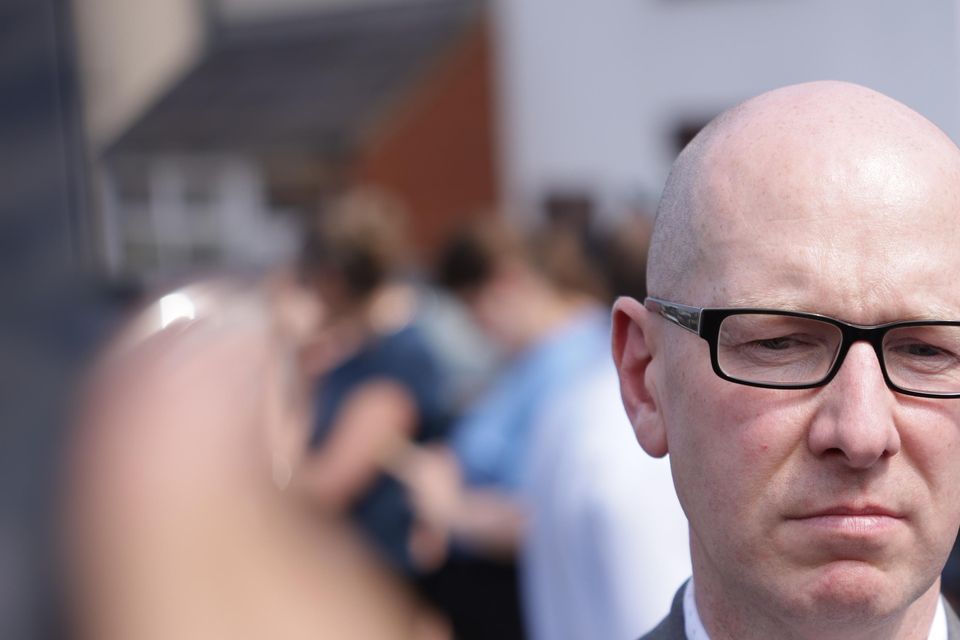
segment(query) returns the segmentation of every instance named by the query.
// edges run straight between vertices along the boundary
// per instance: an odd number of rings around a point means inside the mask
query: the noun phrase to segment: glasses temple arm
[[[701,308],[674,303],[651,297],[647,297],[644,301],[644,306],[649,310],[658,314],[669,321],[699,336],[700,332],[700,322]]]

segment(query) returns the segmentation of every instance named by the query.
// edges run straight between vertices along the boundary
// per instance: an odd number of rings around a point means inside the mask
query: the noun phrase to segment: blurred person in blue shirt
[[[613,366],[608,354],[610,337],[609,314],[599,301],[603,289],[572,228],[551,227],[529,243],[503,223],[487,220],[468,229],[451,243],[441,263],[441,281],[460,296],[484,332],[510,356],[503,374],[456,425],[447,450],[422,452],[411,483],[422,518],[448,530],[456,551],[499,557],[519,557],[526,630],[535,638],[634,637],[652,626],[668,609],[672,593],[689,571],[686,544],[686,525],[675,499],[666,464],[646,462],[631,445],[631,429],[622,414]]]

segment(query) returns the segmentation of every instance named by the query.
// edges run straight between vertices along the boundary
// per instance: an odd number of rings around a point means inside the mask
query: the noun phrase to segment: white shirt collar
[[[928,638],[928,640],[948,640],[948,630],[946,614],[944,605],[943,596],[940,596],[937,601],[937,605]]]
[[[694,584],[692,576],[686,585],[683,602],[684,622],[685,633],[687,640],[709,640],[709,637],[703,625],[697,609],[694,594]]]
[[[695,601],[693,577],[686,584],[683,600],[684,626],[687,640],[710,640],[699,615]],[[937,605],[927,640],[948,640],[948,632],[946,615],[942,595],[937,601]]]

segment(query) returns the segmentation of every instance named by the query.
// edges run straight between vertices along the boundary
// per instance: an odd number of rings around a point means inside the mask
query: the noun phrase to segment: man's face
[[[776,390],[746,387],[722,380],[713,373],[706,341],[645,312],[640,323],[652,353],[647,382],[666,441],[678,493],[691,525],[691,544],[698,598],[731,598],[756,616],[798,621],[874,620],[896,613],[933,588],[960,523],[960,400],[934,400],[904,396],[886,388],[876,355],[868,343],[854,343],[835,379],[824,387],[805,390]],[[733,154],[728,168],[720,159],[703,197],[713,216],[700,227],[702,253],[682,292],[650,291],[652,295],[702,307],[762,307],[817,312],[862,325],[909,319],[960,319],[960,289],[954,284],[960,271],[960,200],[940,161],[915,149],[865,145],[850,155],[822,146],[815,162],[805,164],[788,150],[771,153],[768,161],[747,166]]]

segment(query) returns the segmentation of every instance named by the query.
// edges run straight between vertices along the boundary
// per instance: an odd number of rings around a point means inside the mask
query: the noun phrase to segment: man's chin
[[[843,621],[852,622],[862,621],[873,624],[899,615],[927,589],[913,588],[901,579],[868,563],[856,561],[836,561],[814,571],[796,592],[787,596],[793,603],[794,612],[805,619],[818,619],[835,623]]]

